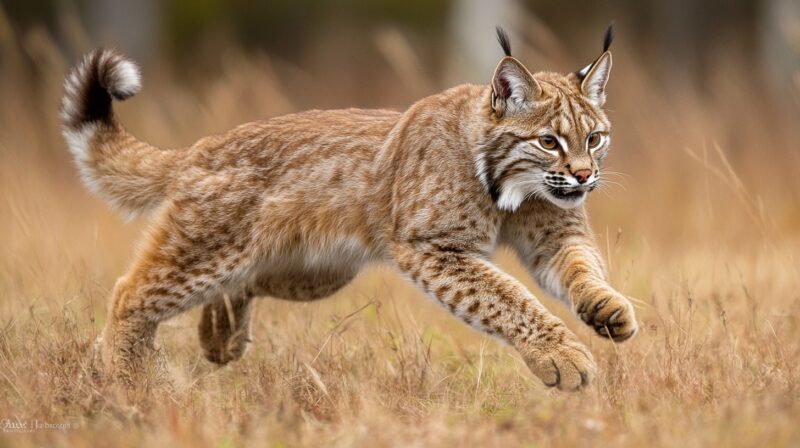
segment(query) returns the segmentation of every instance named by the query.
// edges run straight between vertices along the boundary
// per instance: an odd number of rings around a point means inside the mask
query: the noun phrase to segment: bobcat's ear
[[[612,64],[612,58],[609,50],[610,46],[614,39],[614,23],[612,22],[608,27],[605,34],[603,44],[603,52],[599,58],[575,74],[581,82],[581,92],[589,101],[599,107],[602,107],[606,99],[605,88],[608,81]]]
[[[501,117],[531,109],[532,102],[541,94],[541,88],[533,76],[519,61],[512,57],[506,56],[501,60],[496,69],[492,81],[492,107],[497,115]]]
[[[592,64],[579,72],[579,75],[583,74],[583,79],[581,83],[581,91],[586,98],[592,103],[598,107],[602,107],[606,99],[606,94],[605,90],[609,77],[612,64],[612,57],[610,52],[606,51]]]

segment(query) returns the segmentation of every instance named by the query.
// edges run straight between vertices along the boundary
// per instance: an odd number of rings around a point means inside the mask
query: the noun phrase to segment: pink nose
[[[592,173],[593,172],[589,169],[582,169],[572,173],[573,175],[580,184],[583,184],[587,182]]]

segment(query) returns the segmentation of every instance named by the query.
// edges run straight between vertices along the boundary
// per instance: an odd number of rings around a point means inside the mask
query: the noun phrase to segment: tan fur
[[[637,330],[630,301],[609,286],[582,207],[561,208],[534,188],[515,204],[508,192],[548,177],[567,177],[579,167],[598,171],[599,157],[582,149],[585,138],[594,129],[611,130],[604,112],[583,95],[577,75],[536,74],[528,104],[497,94],[495,85],[465,85],[422,99],[403,113],[381,110],[310,111],[242,125],[222,135],[204,138],[188,148],[170,151],[155,149],[132,138],[112,116],[98,121],[65,120],[65,133],[78,133],[90,125],[84,161],[78,161],[85,177],[102,195],[132,214],[160,202],[143,248],[127,274],[115,286],[102,342],[104,364],[116,378],[130,379],[142,367],[159,323],[200,304],[204,307],[199,333],[208,360],[223,364],[243,355],[249,338],[251,297],[264,296],[293,300],[311,300],[329,296],[350,281],[367,262],[390,262],[437,302],[464,321],[514,345],[533,372],[546,384],[570,391],[589,384],[596,371],[592,356],[560,319],[550,314],[522,284],[499,269],[490,258],[499,245],[512,246],[542,286],[571,306],[602,335],[624,341]],[[542,153],[520,141],[547,127],[565,138],[571,149],[543,166]],[[505,193],[508,206],[498,205]]]

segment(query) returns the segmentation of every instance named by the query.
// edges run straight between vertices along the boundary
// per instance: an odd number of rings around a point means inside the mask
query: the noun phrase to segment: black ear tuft
[[[509,39],[507,34],[503,28],[499,26],[496,26],[497,39],[503,50],[506,56],[511,56],[511,47]]]
[[[614,25],[615,21],[612,21],[608,26],[604,35],[603,52],[604,53],[608,51],[613,41],[615,36],[614,29]],[[584,79],[597,61],[596,59],[595,61],[585,67],[579,71],[575,73],[579,81],[583,81]]]
[[[609,25],[607,29],[604,37],[603,52],[604,52],[608,51],[614,39],[614,21],[612,21]]]

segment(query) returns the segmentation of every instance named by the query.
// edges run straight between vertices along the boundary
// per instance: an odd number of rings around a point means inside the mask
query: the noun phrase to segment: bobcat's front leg
[[[629,339],[637,332],[638,328],[633,307],[629,300],[610,286],[606,280],[602,263],[592,240],[585,237],[576,237],[564,241],[546,265],[540,268],[538,277],[545,287],[558,292],[566,299],[571,301],[574,310],[581,319],[599,334],[619,342]]]
[[[569,289],[574,305],[574,310],[585,323],[593,327],[596,332],[602,336],[610,338],[617,342],[621,342],[630,338],[637,332],[638,328],[633,307],[630,301],[624,296],[608,285],[604,280],[590,277],[573,281]]]
[[[400,269],[411,277],[414,282],[454,314],[475,327],[505,339],[519,351],[529,367],[546,385],[564,390],[576,390],[589,384],[595,375],[596,367],[590,352],[583,346],[561,320],[549,313],[517,280],[501,271],[489,262],[477,256],[451,251],[422,249],[414,246],[398,244],[394,248],[394,255]]]

